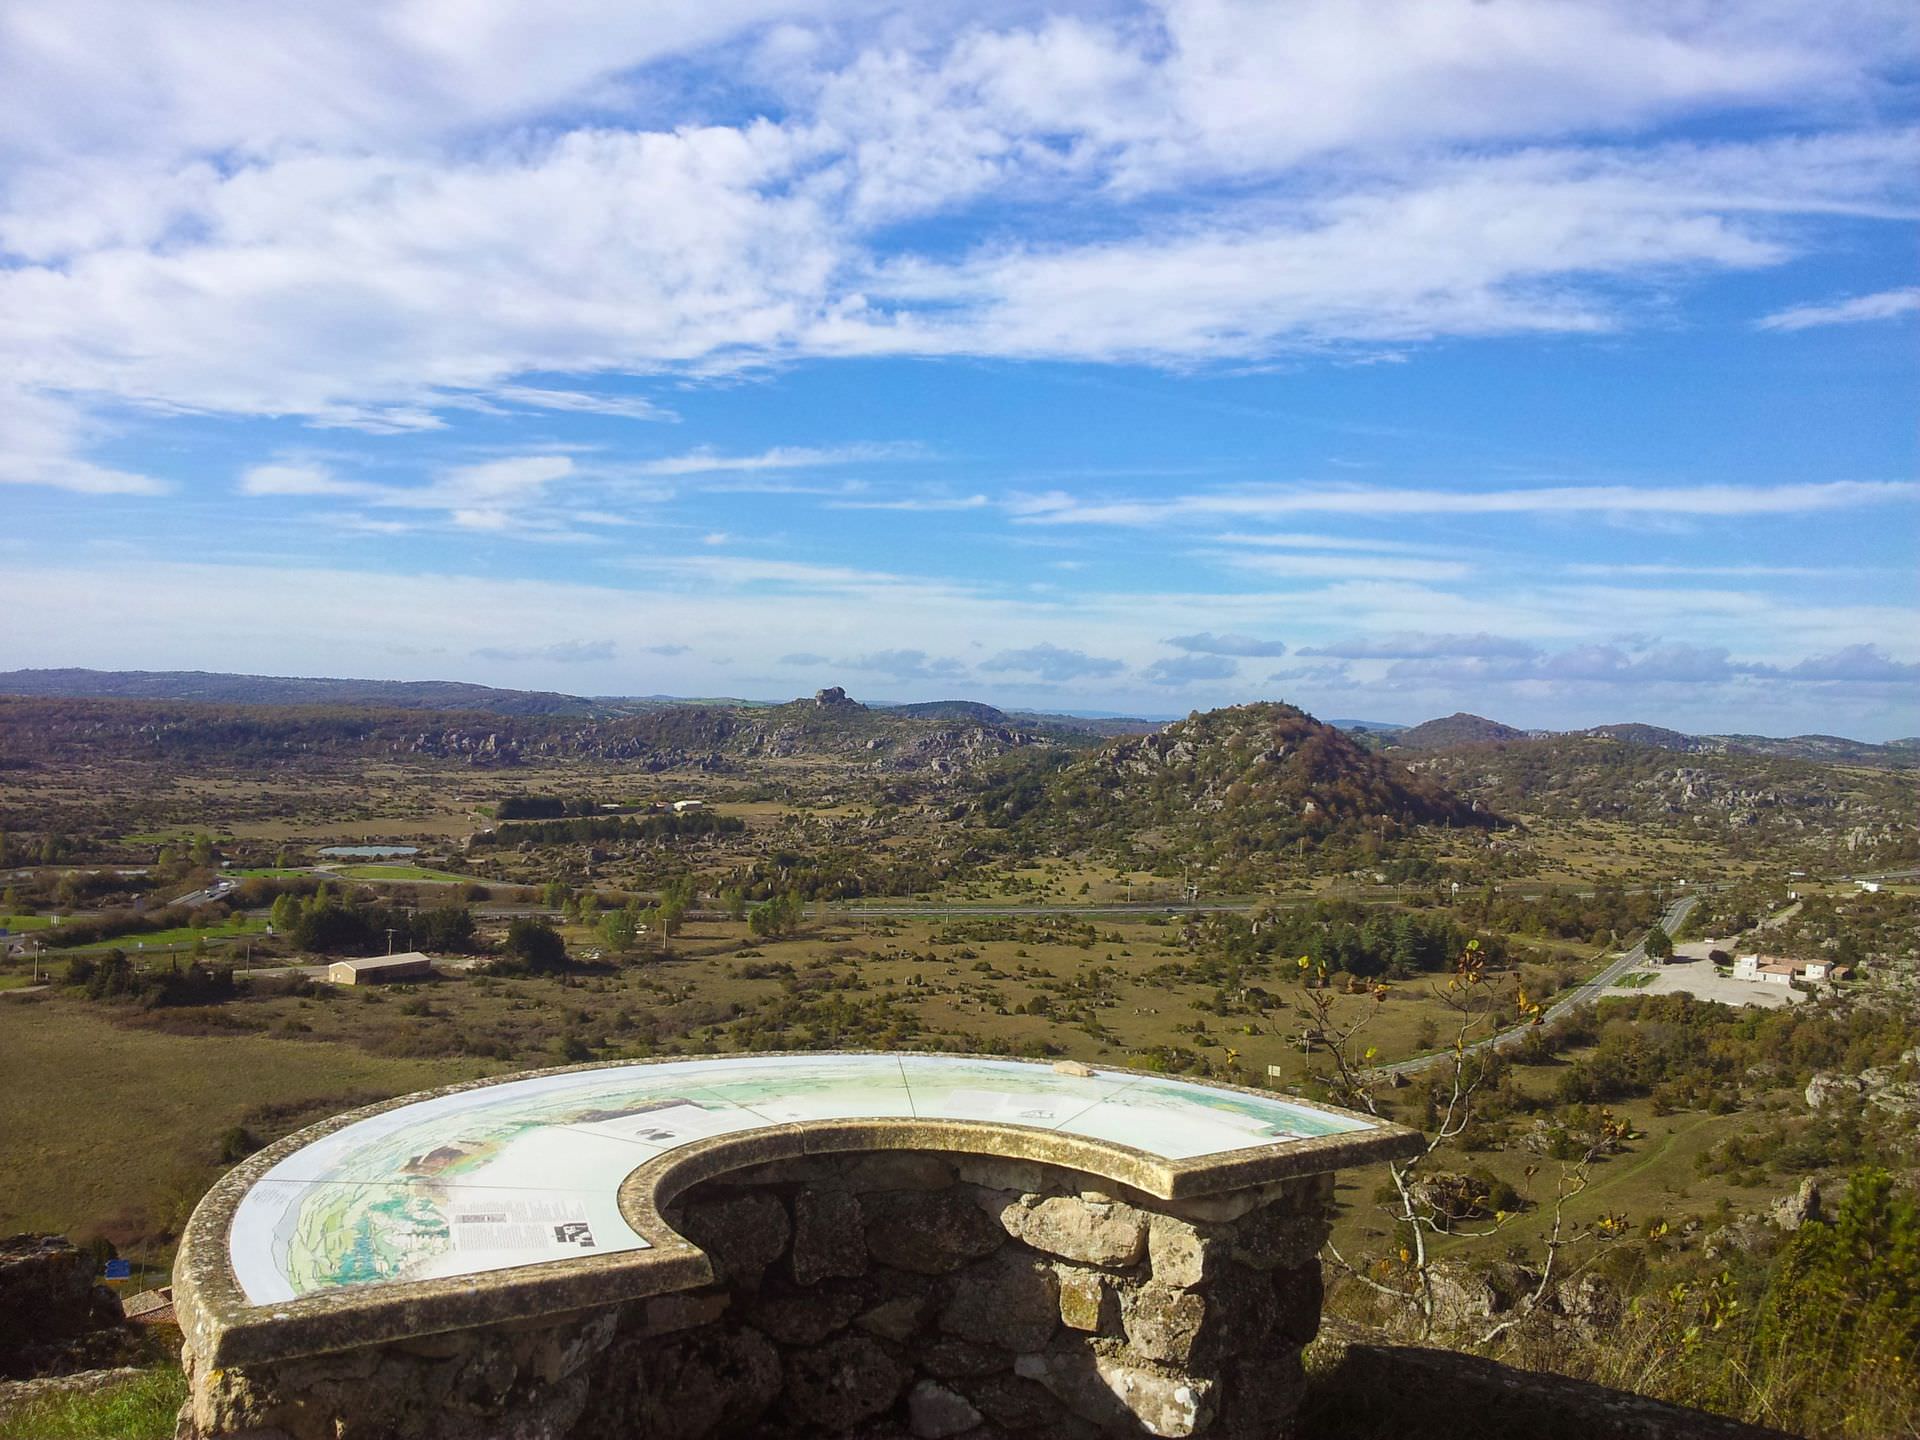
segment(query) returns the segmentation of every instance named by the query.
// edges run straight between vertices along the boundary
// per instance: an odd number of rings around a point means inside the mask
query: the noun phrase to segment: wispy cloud
[[[847,500],[831,500],[826,505],[831,509],[935,513],[984,509],[991,503],[983,493],[964,496],[922,496],[887,499]]]
[[[1159,659],[1144,667],[1141,674],[1148,683],[1161,686],[1180,687],[1206,682],[1225,682],[1239,675],[1239,664],[1231,658],[1208,655],[1186,655]]]
[[[1433,634],[1417,632],[1351,638],[1324,645],[1301,647],[1299,655],[1345,659],[1397,659],[1453,657],[1478,658],[1531,658],[1539,653],[1537,647],[1525,641],[1486,634]]]
[[[1815,327],[1856,324],[1894,319],[1920,312],[1920,287],[1904,287],[1822,304],[1809,304],[1792,307],[1772,313],[1755,322],[1758,329],[1791,332]]]
[[[1656,515],[1706,517],[1803,514],[1884,504],[1911,503],[1920,498],[1920,485],[1906,481],[1829,481],[1765,486],[1715,485],[1582,485],[1490,490],[1450,490],[1379,486],[1299,487],[1275,486],[1193,493],[1162,500],[1103,500],[1082,498],[1058,491],[1014,498],[1008,508],[1016,520],[1031,524],[1141,526],[1225,517],[1272,517],[1308,513],[1382,517],[1410,515]]]
[[[1018,650],[1004,650],[978,665],[981,671],[989,673],[1023,672],[1035,675],[1042,680],[1056,683],[1085,678],[1114,676],[1125,670],[1125,662],[1116,658],[1094,656],[1080,650],[1043,643]]]
[[[924,453],[917,445],[901,443],[865,443],[834,447],[778,446],[752,454],[728,455],[703,448],[677,455],[641,462],[632,468],[638,473],[655,476],[684,476],[714,474],[750,474],[771,471],[811,470],[856,464],[921,458]]]
[[[611,661],[615,656],[615,646],[611,640],[588,641],[568,640],[533,646],[481,646],[472,652],[477,658],[513,662],[526,661],[567,664],[590,664]]]
[[[502,403],[545,410],[598,415],[648,421],[675,422],[681,419],[677,413],[641,396],[546,388],[520,384],[504,384],[492,388],[491,395]]]
[[[873,652],[839,660],[839,664],[854,670],[878,673],[896,680],[956,679],[966,674],[966,666],[956,659],[930,656],[924,651],[916,649],[894,649]]]
[[[1242,657],[1277,657],[1287,654],[1288,647],[1278,640],[1264,640],[1244,634],[1215,634],[1208,631],[1171,637],[1164,642],[1176,648],[1192,653]]]

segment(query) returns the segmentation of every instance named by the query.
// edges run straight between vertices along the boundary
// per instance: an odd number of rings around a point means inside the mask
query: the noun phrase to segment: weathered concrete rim
[[[1165,1201],[1214,1195],[1275,1181],[1411,1156],[1425,1147],[1419,1132],[1361,1113],[1250,1087],[1193,1081],[1209,1088],[1292,1104],[1368,1127],[1186,1160],[1169,1160],[1123,1144],[1010,1123],[889,1117],[814,1120],[708,1137],[646,1160],[626,1176],[617,1195],[623,1217],[650,1249],[577,1257],[455,1277],[349,1286],[266,1306],[249,1303],[230,1264],[228,1233],[239,1204],[253,1185],[282,1160],[324,1137],[370,1117],[444,1096],[554,1075],[661,1064],[756,1059],[918,1055],[1044,1065],[1019,1058],[954,1052],[847,1051],[759,1051],[607,1061],[515,1072],[421,1091],[336,1115],[285,1137],[245,1160],[216,1182],[196,1207],[182,1235],[173,1275],[176,1312],[190,1347],[210,1367],[267,1362],[462,1329],[549,1319],[568,1313],[698,1287],[714,1278],[706,1255],[667,1224],[661,1212],[693,1184],[756,1165],[814,1154],[922,1150],[1035,1162],[1085,1172]],[[1097,1072],[1153,1080],[1185,1078],[1103,1064]]]

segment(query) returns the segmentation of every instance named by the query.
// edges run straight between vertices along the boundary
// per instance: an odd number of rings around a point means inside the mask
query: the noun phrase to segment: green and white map
[[[384,1111],[327,1135],[280,1161],[242,1197],[228,1234],[233,1270],[251,1304],[271,1304],[334,1287],[458,1276],[577,1256],[646,1248],[619,1214],[619,1185],[634,1169],[675,1147],[714,1135],[822,1119],[909,1117],[1021,1125],[1124,1144],[1168,1160],[1182,1160],[1367,1128],[1368,1124],[1286,1101],[1169,1079],[1116,1073],[1075,1074],[1032,1063],[945,1055],[823,1055],[677,1061],[596,1068],[482,1086]]]

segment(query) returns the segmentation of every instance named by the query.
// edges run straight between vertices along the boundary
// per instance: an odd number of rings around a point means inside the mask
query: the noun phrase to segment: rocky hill
[[[1571,738],[1590,738],[1691,755],[1746,755],[1878,768],[1908,768],[1920,766],[1920,742],[1904,740],[1875,744],[1824,734],[1772,737],[1750,734],[1694,734],[1640,722],[1612,723],[1569,732],[1525,731],[1464,711],[1385,735],[1369,733],[1362,738],[1378,748],[1439,753],[1473,746]]]
[[[1592,734],[1574,734],[1431,752],[1408,761],[1417,771],[1497,812],[1529,820],[1614,819],[1673,829],[1745,850],[1823,854],[1856,868],[1870,861],[1889,863],[1920,853],[1920,822],[1911,773],[1723,751],[1686,751]]]
[[[837,761],[868,772],[952,776],[982,761],[1027,747],[1090,744],[1086,735],[1009,720],[990,723],[862,706],[837,688],[772,708],[672,705],[619,716],[509,715],[354,706],[241,706],[124,700],[0,698],[0,768],[103,759],[246,762],[363,757],[420,757],[496,768],[561,758],[621,762],[652,771],[686,768],[729,772],[761,759],[810,758]]]
[[[1032,800],[1025,822],[1091,842],[1123,842],[1146,848],[1177,848],[1205,856],[1213,863],[1270,854],[1301,841],[1397,830],[1416,825],[1492,826],[1496,817],[1394,758],[1370,751],[1352,737],[1285,703],[1261,703],[1194,714],[1151,735],[1116,740],[1061,769]]]
[[[1424,722],[1392,734],[1388,741],[1393,748],[1412,750],[1442,750],[1468,745],[1527,739],[1527,732],[1471,713],[1457,712],[1449,716]]]

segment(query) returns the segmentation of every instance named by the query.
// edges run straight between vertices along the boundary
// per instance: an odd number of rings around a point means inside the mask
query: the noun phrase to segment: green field
[[[58,952],[68,954],[98,953],[118,948],[135,955],[143,949],[148,952],[174,945],[191,945],[196,939],[205,938],[210,944],[264,934],[268,923],[265,917],[235,915],[219,924],[200,928],[181,926],[159,931],[130,934],[113,939],[65,949]]]
[[[12,930],[15,934],[48,928],[53,924],[50,916],[36,914],[0,916],[0,929]]]
[[[103,1234],[124,1248],[155,1241],[165,1251],[187,1214],[221,1171],[221,1136],[236,1125],[269,1136],[349,1106],[502,1068],[462,1057],[430,1061],[379,1057],[348,1048],[234,1032],[169,1033],[126,1021],[172,1018],[30,995],[0,1003],[0,1140],[9,1181],[0,1190],[0,1232],[43,1231],[83,1238]]]
[[[461,874],[409,864],[370,863],[339,866],[320,872],[344,879],[375,882],[386,881],[403,881],[468,884],[486,884],[491,883],[483,877]]]

